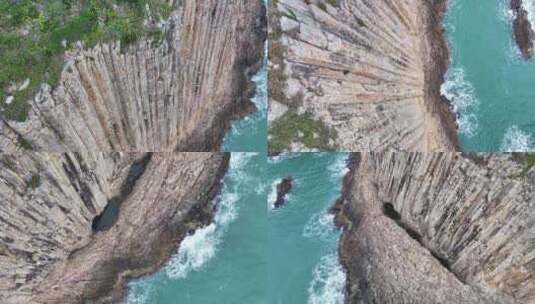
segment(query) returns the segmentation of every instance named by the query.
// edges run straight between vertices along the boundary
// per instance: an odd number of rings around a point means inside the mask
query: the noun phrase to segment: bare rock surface
[[[278,0],[271,8],[270,36],[274,41],[270,49],[270,102],[284,103],[298,112],[308,112],[336,131],[335,144],[336,149],[346,151],[382,151],[386,150],[423,151],[452,151],[458,149],[456,124],[454,115],[449,111],[449,104],[440,95],[440,87],[449,62],[449,58],[441,23],[446,1],[410,0],[397,1],[385,0],[368,1],[362,0],[310,0]]]
[[[28,120],[24,122],[0,120],[0,151],[22,139],[38,151],[59,152],[86,151],[103,152],[216,151],[232,119],[237,119],[254,110],[254,105],[249,99],[254,93],[254,86],[248,77],[255,73],[261,64],[266,23],[264,7],[260,1],[229,1],[208,0],[204,1],[174,1],[177,6],[165,28],[165,36],[161,42],[146,39],[122,51],[119,43],[103,44],[91,49],[79,48],[66,53],[66,63],[59,83],[55,89],[44,85],[32,102]]]
[[[1,154],[0,188],[0,302],[8,304],[23,303],[110,303],[118,301],[123,295],[125,280],[155,271],[169,256],[187,233],[211,221],[214,209],[213,199],[218,190],[221,178],[227,167],[229,155],[224,153],[175,153],[153,153],[141,174],[127,193],[121,193],[129,179],[131,165],[147,156],[143,154],[119,153],[28,153],[19,155]],[[105,208],[108,201],[120,194],[124,196],[115,222],[107,230],[97,231],[92,230],[92,222]]]
[[[347,272],[346,303],[532,303],[535,298],[535,271],[533,264],[535,257],[535,244],[533,240],[535,228],[535,169],[527,170],[525,165],[510,155],[464,155],[453,153],[375,153],[360,155],[358,164],[346,179],[344,196],[334,209],[338,211],[337,222],[344,230],[340,245],[340,259]]]

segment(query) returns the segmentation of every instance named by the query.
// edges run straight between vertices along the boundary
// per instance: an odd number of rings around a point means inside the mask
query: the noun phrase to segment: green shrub
[[[270,130],[270,151],[277,152],[288,150],[292,142],[301,142],[308,148],[316,148],[324,150],[333,150],[329,145],[329,141],[337,136],[335,130],[328,128],[322,121],[314,119],[311,113],[299,114],[292,110],[290,110],[274,122]]]
[[[123,45],[127,45],[146,35],[153,35],[154,30],[144,27],[143,22],[147,16],[145,5],[149,4],[152,14],[167,18],[173,10],[165,0],[88,0],[84,1],[62,0],[0,0],[0,115],[9,120],[25,121],[29,107],[27,102],[38,90],[43,82],[53,86],[58,82],[61,74],[65,49],[63,42],[67,42],[67,48],[72,47],[76,41],[82,41],[87,48],[102,42],[120,40]],[[27,89],[9,93],[8,89],[12,83],[21,83],[27,78],[31,81]],[[14,96],[14,101],[10,104],[5,103],[7,96]]]

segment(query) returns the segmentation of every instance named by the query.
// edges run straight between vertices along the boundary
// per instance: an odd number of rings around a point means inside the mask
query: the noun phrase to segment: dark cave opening
[[[143,174],[152,156],[152,153],[147,153],[144,157],[139,160],[134,162],[130,167],[127,177],[121,187],[119,195],[116,196],[110,199],[102,212],[93,219],[92,224],[92,228],[94,232],[109,230],[115,223],[119,215],[120,207],[123,202],[133,190],[137,181]]]
[[[401,214],[397,211],[395,209],[392,203],[387,202],[383,203],[382,210],[385,215],[396,222],[399,227],[406,231],[409,236],[420,243],[420,245],[427,249],[436,260],[439,261],[442,266],[445,267],[448,271],[452,272],[450,262],[445,258],[440,255],[433,250],[429,248],[423,243],[421,234],[404,223],[402,221]]]

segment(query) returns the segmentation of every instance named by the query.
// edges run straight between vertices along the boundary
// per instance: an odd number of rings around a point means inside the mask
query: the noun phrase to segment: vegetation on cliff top
[[[293,142],[303,143],[308,149],[333,150],[330,141],[337,136],[336,131],[327,127],[322,121],[314,119],[311,113],[298,114],[296,111],[290,110],[274,122],[270,129],[269,134],[270,137],[269,146],[270,151],[277,152],[288,150]]]
[[[522,177],[526,175],[535,165],[535,153],[513,153],[512,155],[514,160],[518,163],[522,164],[523,166],[523,170],[517,175],[521,177]]]
[[[25,121],[30,106],[27,102],[38,90],[42,82],[54,86],[59,80],[64,60],[63,55],[66,49],[72,48],[77,41],[82,41],[86,47],[91,47],[101,42],[119,40],[126,45],[145,35],[160,36],[160,31],[155,22],[144,22],[149,20],[167,19],[173,8],[164,0],[0,0],[0,115],[9,120]]]

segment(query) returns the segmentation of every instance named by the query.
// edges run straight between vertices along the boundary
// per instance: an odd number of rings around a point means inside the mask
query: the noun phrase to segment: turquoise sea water
[[[178,303],[205,304],[279,304],[342,304],[345,275],[339,263],[336,251],[339,234],[333,223],[333,217],[326,212],[340,193],[342,176],[346,173],[345,161],[347,154],[323,153],[309,153],[285,155],[268,160],[265,154],[255,153],[232,153],[229,169],[223,180],[224,185],[218,200],[219,206],[214,223],[197,231],[183,240],[178,250],[158,273],[130,283],[127,304],[174,304]],[[295,184],[288,197],[287,205],[279,209],[272,208],[276,193],[274,189],[277,182],[289,175],[293,176]]]
[[[244,152],[260,152],[267,153],[267,100],[268,96],[267,87],[267,41],[264,54],[265,54],[262,67],[259,72],[252,78],[256,85],[256,94],[253,101],[257,109],[255,113],[233,123],[231,128],[224,140],[223,146],[223,150],[229,152],[235,151]]]
[[[337,247],[340,232],[334,227],[332,215],[327,211],[340,194],[342,177],[347,172],[345,161],[348,155],[332,153],[304,153],[300,154],[289,154],[270,160],[268,164],[267,177],[271,189],[268,196],[268,237],[269,241],[268,252],[268,286],[269,304],[342,304],[346,276],[338,260]],[[290,192],[285,206],[278,209],[272,208],[276,198],[276,185],[286,176],[294,177],[294,186]]]
[[[266,291],[267,277],[267,221],[265,200],[268,188],[263,179],[266,171],[266,155],[254,153],[232,153],[229,170],[223,180],[224,186],[218,199],[219,203],[214,223],[197,231],[183,240],[178,250],[161,270],[154,275],[130,283],[127,304],[211,304],[228,303],[261,304],[268,303]]]
[[[446,81],[442,88],[442,93],[452,101],[459,115],[460,139],[463,150],[468,151],[524,151],[535,150],[535,60],[526,62],[521,57],[512,35],[512,15],[508,8],[509,0],[492,0],[478,1],[450,0],[448,12],[444,22],[452,54],[452,64],[446,76]],[[530,17],[535,21],[534,0],[524,0],[527,9],[530,13]]]

